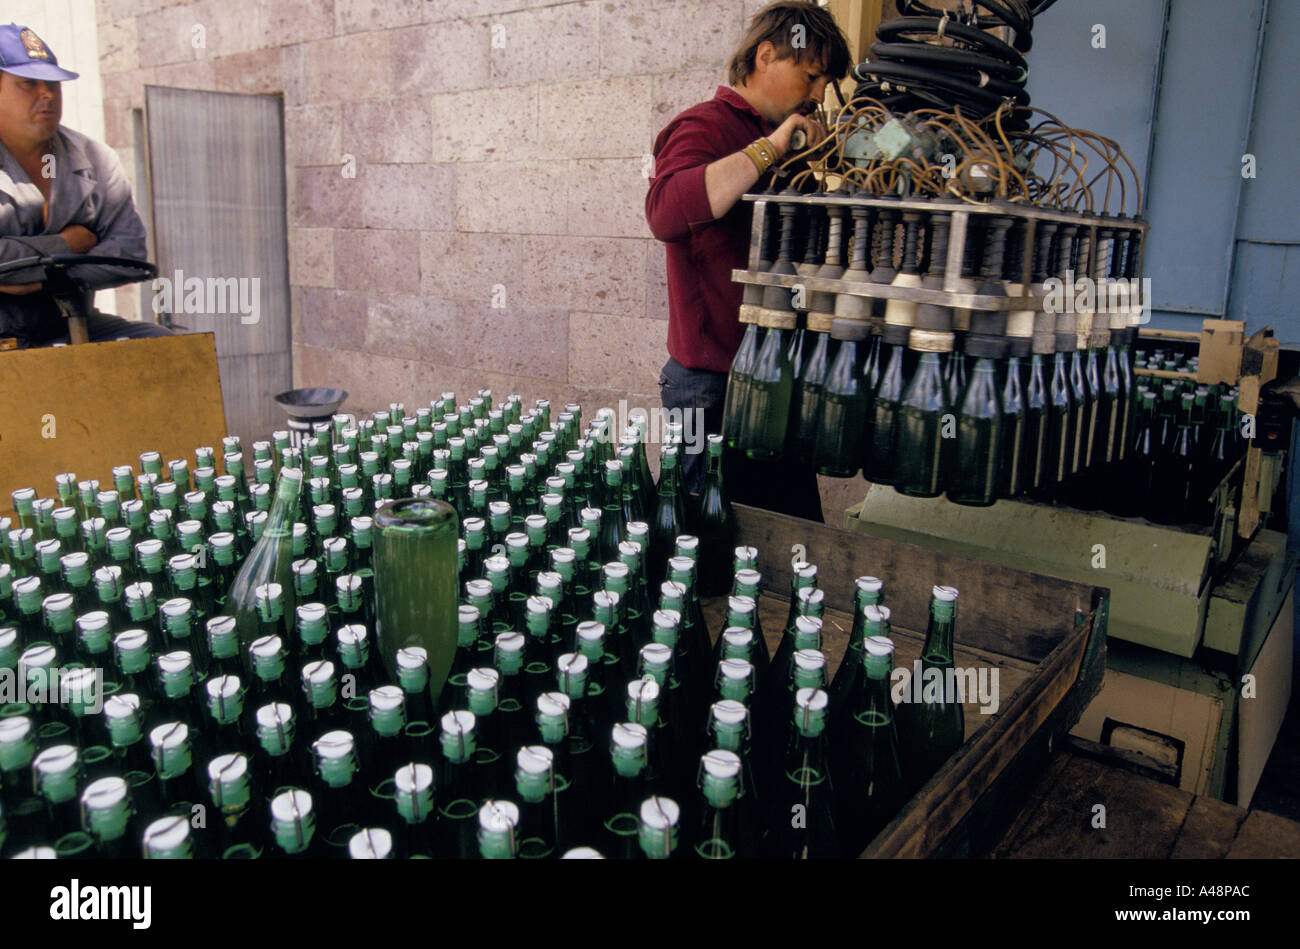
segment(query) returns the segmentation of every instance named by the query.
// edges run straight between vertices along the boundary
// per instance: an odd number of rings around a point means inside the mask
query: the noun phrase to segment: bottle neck
[[[936,602],[931,604],[931,612],[923,654],[924,661],[929,664],[942,663],[951,664],[953,659],[953,639],[955,624],[955,609],[952,604]]]

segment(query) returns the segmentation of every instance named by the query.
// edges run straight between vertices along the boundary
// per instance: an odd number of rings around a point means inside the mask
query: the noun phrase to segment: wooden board
[[[1245,336],[1245,325],[1244,321],[1206,319],[1201,326],[1197,381],[1205,384],[1226,383],[1230,385],[1236,384],[1241,373],[1242,363],[1242,347]]]
[[[1300,823],[1261,811],[1250,811],[1187,792],[1068,751],[1058,751],[1030,790],[1025,806],[987,856],[1007,858],[1078,858],[1199,859],[1300,857]],[[1096,826],[1097,804],[1105,806],[1105,827]]]
[[[1266,812],[1255,810],[1247,814],[1228,850],[1227,857],[1233,859],[1276,857],[1300,858],[1300,823]]]
[[[1037,807],[1023,811],[992,856],[1028,858],[1165,858],[1169,857],[1192,804],[1192,794],[1076,755],[1063,754],[1066,764],[1053,774],[1052,791],[1042,796]],[[1104,826],[1095,826],[1104,817]]]
[[[160,452],[164,461],[183,457],[193,466],[193,449],[198,446],[219,447],[226,430],[213,336],[206,333],[14,351],[0,354],[0,513],[12,514],[11,491],[32,486],[40,497],[56,497],[54,475],[73,471],[82,479],[98,479],[105,490],[111,487],[111,467],[127,463],[139,474],[138,454],[151,450]]]
[[[825,5],[844,34],[849,47],[850,57],[850,67],[868,58],[869,47],[875,40],[875,30],[882,20],[884,0],[829,0]],[[851,75],[842,81],[841,89],[846,102],[850,99],[856,82]],[[838,103],[828,85],[826,103]]]
[[[1170,855],[1173,859],[1191,859],[1222,858],[1226,856],[1247,814],[1244,810],[1209,797],[1195,797]]]

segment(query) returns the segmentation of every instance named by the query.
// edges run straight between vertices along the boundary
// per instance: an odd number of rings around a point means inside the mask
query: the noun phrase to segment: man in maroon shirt
[[[824,127],[804,114],[821,104],[827,82],[847,73],[850,55],[844,37],[828,12],[809,2],[777,2],[758,12],[729,64],[729,87],[720,86],[713,99],[686,110],[665,127],[654,144],[654,170],[646,200],[646,217],[653,235],[666,244],[669,303],[668,360],[659,379],[665,409],[703,410],[705,432],[721,432],[727,373],[744,332],[737,318],[743,287],[731,280],[731,270],[747,266],[753,208],[739,198],[755,188],[768,169],[789,151],[792,135],[801,130],[810,142],[825,137]],[[785,460],[755,463],[730,450],[726,457],[726,481],[733,500],[820,521],[821,507],[814,471]],[[689,490],[699,492],[704,476],[704,454],[684,455],[684,472]]]

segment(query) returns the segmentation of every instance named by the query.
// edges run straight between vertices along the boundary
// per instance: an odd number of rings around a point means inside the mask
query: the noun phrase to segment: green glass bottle
[[[622,500],[624,472],[621,460],[613,460],[606,463],[603,474],[604,482],[604,499],[597,538],[597,548],[602,563],[608,563],[617,559],[619,545],[625,538],[625,520]]]
[[[729,371],[724,407],[723,431],[722,435],[727,446],[734,448],[739,447],[749,402],[750,383],[758,353],[759,328],[757,322],[749,322]]]
[[[865,634],[866,617],[865,610],[868,606],[880,606],[884,603],[883,581],[874,577],[865,576],[854,579],[854,616],[845,653],[832,681],[828,694],[830,702],[829,716],[831,736],[834,740],[847,698],[861,687],[862,669],[862,639]]]
[[[256,590],[270,583],[278,583],[284,595],[283,613],[284,635],[291,638],[294,602],[292,592],[292,526],[296,519],[299,494],[302,482],[302,471],[290,468],[283,470],[277,484],[275,500],[260,539],[246,558],[227,595],[225,610],[235,616],[242,650],[247,657],[247,647],[256,639],[265,635],[259,614]]]
[[[635,723],[620,723],[612,726],[609,756],[610,767],[603,796],[603,833],[601,841],[606,853],[613,859],[632,859],[640,855],[639,844],[639,807],[645,799],[647,766],[647,728]]]
[[[1054,497],[1064,482],[1070,477],[1073,458],[1076,422],[1072,389],[1069,382],[1067,352],[1073,344],[1073,335],[1057,334],[1056,349],[1053,358],[1052,374],[1048,386],[1047,416],[1049,420],[1045,426],[1047,430],[1048,462],[1044,493],[1047,497]]]
[[[679,474],[678,461],[678,450],[676,446],[665,446],[661,453],[660,478],[657,489],[657,502],[651,524],[651,538],[648,560],[651,581],[656,588],[663,582],[666,561],[673,551],[673,542],[679,534],[686,532],[686,513],[678,487]]]
[[[271,702],[255,709],[251,721],[257,741],[254,753],[254,763],[266,801],[306,777],[299,765],[297,757],[299,753],[294,743],[297,723],[297,717],[292,707],[284,702]]]
[[[429,697],[427,655],[422,647],[405,647],[397,652],[395,663],[397,668],[398,682],[404,694],[407,719],[409,723],[428,723],[432,721],[434,707]],[[467,679],[464,687],[469,688]]]
[[[741,702],[752,710],[755,690],[755,676],[753,667],[747,660],[735,659],[724,659],[719,661],[714,679],[713,690],[711,697],[714,701],[727,700]]]
[[[456,540],[459,526],[454,508],[428,498],[393,501],[376,514],[378,537],[374,554],[376,621],[376,644],[385,663],[393,662],[398,648],[418,645],[426,650],[430,672],[429,686],[432,699],[440,694],[452,663],[456,647],[457,565]],[[386,669],[390,680],[396,679],[396,668]]]
[[[328,855],[317,831],[317,821],[312,794],[302,788],[287,788],[272,799],[270,809],[272,842],[272,853],[280,858],[301,859],[317,859]]]
[[[1194,393],[1185,391],[1179,398],[1173,435],[1157,458],[1152,477],[1152,488],[1147,517],[1158,524],[1175,525],[1189,522],[1192,513],[1189,498],[1197,461],[1195,450],[1192,415],[1194,404]]]
[[[500,709],[500,693],[501,674],[493,667],[480,667],[467,674],[468,706],[476,718],[474,759],[481,772],[481,789],[486,793],[509,787],[512,779],[513,759],[505,734],[505,716]]]
[[[253,774],[249,759],[244,753],[232,752],[212,758],[207,765],[208,791],[217,816],[215,826],[217,841],[212,855],[224,857],[236,848],[248,858],[261,855],[266,845],[264,830],[259,824],[261,815],[260,801],[253,784]]]
[[[513,859],[519,856],[518,842],[516,838],[521,816],[519,807],[513,801],[488,799],[479,809],[478,822],[479,826],[478,833],[479,854],[482,859]]]
[[[115,770],[127,780],[137,809],[146,814],[157,810],[160,805],[157,799],[154,768],[145,738],[139,695],[119,692],[105,699],[102,715],[104,726],[113,754]]]
[[[639,814],[638,838],[642,853],[649,859],[674,859],[679,852],[681,809],[673,799],[653,794],[641,803]]]
[[[733,752],[740,757],[742,764],[740,779],[755,813],[762,813],[767,801],[767,792],[756,777],[758,754],[755,748],[751,728],[752,715],[742,700],[722,699],[710,705],[703,747],[721,749]]]
[[[858,472],[863,454],[863,440],[867,436],[868,406],[871,398],[862,370],[870,333],[870,324],[858,321],[840,320],[835,323],[832,334],[839,343],[836,354],[827,371],[821,397],[821,407],[813,456],[818,473],[833,477],[850,477]]]
[[[357,701],[359,705],[351,706],[364,713],[365,707],[365,694],[389,678],[384,669],[381,659],[371,647],[371,638],[365,625],[353,623],[340,626],[336,634],[336,653],[339,663],[340,683],[350,688],[355,698],[346,701]]]
[[[964,742],[964,715],[953,664],[953,656],[957,590],[948,586],[935,586],[932,591],[928,628],[919,668],[920,683],[913,682],[907,695],[908,700],[900,704],[898,711],[898,729],[906,776],[910,789],[915,790],[925,783]]]
[[[790,360],[790,335],[796,325],[793,312],[786,314],[768,311],[763,321],[766,331],[750,372],[738,446],[752,460],[771,458],[781,453],[785,444],[794,380],[793,367]]]
[[[946,496],[953,502],[970,506],[991,506],[997,498],[1002,443],[1003,407],[997,382],[997,371],[994,358],[1000,351],[1000,344],[972,333],[966,341],[967,353],[977,361],[968,375],[965,388],[956,399],[956,436],[949,452]]]
[[[141,841],[143,856],[147,859],[194,859],[194,846],[189,819],[178,816],[167,816],[148,824],[142,836]]]
[[[500,750],[504,756],[508,756],[526,742],[533,729],[531,725],[531,698],[524,690],[525,637],[518,632],[508,631],[496,635],[493,664],[499,675],[497,710],[494,717],[500,717]],[[512,760],[506,766],[513,766]]]
[[[527,745],[518,749],[516,756],[515,789],[520,799],[520,818],[518,826],[518,856],[523,859],[544,859],[559,856],[557,848],[565,833],[562,817],[563,808],[557,795],[568,790],[567,782],[561,787],[561,776],[557,773],[553,752],[545,745]]]
[[[473,713],[464,709],[447,712],[441,719],[440,746],[442,754],[437,785],[437,804],[439,820],[437,830],[437,853],[448,858],[469,859],[476,854],[475,836],[481,791],[481,771],[475,761],[477,720]]]
[[[317,831],[332,856],[346,848],[348,840],[360,828],[358,822],[367,816],[369,802],[366,788],[359,774],[355,740],[350,732],[337,728],[319,735],[311,745],[314,772],[311,790],[316,815]]]
[[[164,808],[171,813],[189,813],[195,803],[202,799],[200,778],[193,761],[192,733],[185,724],[178,722],[168,722],[153,728],[148,734],[151,755],[154,761],[158,796]]]
[[[350,838],[348,845],[348,856],[352,859],[392,859],[395,855],[395,846],[393,835],[387,830],[383,828],[366,828],[359,831]]]
[[[838,351],[837,341],[832,338],[829,329],[830,321],[824,318],[816,324],[811,314],[804,341],[805,358],[799,369],[796,389],[792,402],[788,449],[795,459],[805,464],[813,464],[815,456],[817,438],[821,428],[822,402],[827,375]]]
[[[593,704],[593,717],[598,726],[605,727],[624,719],[624,698],[622,684],[625,680],[620,672],[618,656],[606,649],[607,633],[604,624],[596,621],[582,621],[575,626],[576,651],[587,659],[587,689],[589,701]]]
[[[236,675],[222,675],[211,676],[203,683],[201,695],[205,705],[205,730],[207,748],[214,752],[234,752],[244,747],[250,735],[244,703],[245,696],[240,678]]]
[[[8,847],[14,851],[40,841],[44,812],[43,802],[33,789],[31,765],[37,752],[37,730],[34,722],[27,714],[0,718],[0,807],[10,822]]]
[[[999,459],[999,469],[997,477],[997,496],[1004,498],[1016,497],[1024,491],[1023,476],[1026,469],[1025,450],[1027,445],[1026,432],[1026,416],[1021,358],[1013,348],[1005,369],[1005,377],[1001,395],[1001,440],[998,453]],[[1023,348],[1024,340],[1012,340],[1013,347]]]
[[[158,686],[157,701],[146,720],[146,728],[165,722],[182,722],[190,729],[191,740],[197,743],[205,724],[204,702],[195,683],[196,673],[190,653],[183,651],[174,651],[157,656],[156,663]],[[200,748],[199,753],[201,761],[204,748]]]
[[[811,585],[795,586],[796,593],[792,598],[792,609],[780,643],[772,659],[760,688],[765,695],[784,688],[793,654],[798,648],[819,648],[820,642],[812,639],[820,634],[824,592]],[[796,584],[815,582],[816,565],[805,564],[795,568]],[[803,617],[809,618],[803,625],[797,621]],[[801,571],[808,576],[800,576]]]
[[[935,497],[944,491],[947,472],[950,440],[942,436],[943,417],[952,414],[952,404],[937,352],[922,352],[916,368],[900,403],[895,444],[895,487],[902,493],[916,497]]]
[[[60,838],[71,830],[82,836],[81,847],[89,847],[94,842],[81,831],[75,830],[80,824],[78,785],[82,779],[82,764],[78,748],[70,744],[51,744],[37,753],[32,760],[30,774],[33,788],[44,804],[40,819],[38,835],[42,839],[59,842],[60,856],[65,856]]]
[[[742,765],[740,757],[733,752],[715,748],[700,758],[699,786],[702,798],[696,830],[691,845],[696,858],[715,860],[757,857],[756,826],[740,803],[744,795],[740,782]]]
[[[696,522],[699,541],[699,596],[714,596],[723,594],[730,579],[726,570],[726,559],[735,544],[736,520],[724,482],[723,467],[723,442],[720,436],[708,435],[708,464],[704,486],[700,496]]]
[[[393,775],[394,794],[402,855],[409,858],[432,858],[445,855],[439,851],[437,836],[438,827],[434,788],[435,781],[433,768],[426,764],[413,762],[400,766]]]
[[[239,644],[237,622],[234,616],[224,615],[211,618],[205,625],[210,676],[240,674],[243,668],[239,653]]]
[[[833,774],[828,764],[826,734],[829,699],[822,689],[804,688],[796,692],[792,723],[781,769],[782,779],[774,783],[769,796],[767,832],[763,840],[763,850],[768,856],[778,859],[826,859],[841,856],[840,832],[833,807],[835,788]]]
[[[602,749],[597,748],[597,738],[608,731],[609,724],[597,718],[597,702],[588,692],[589,660],[580,653],[564,653],[557,657],[555,668],[557,684],[560,692],[567,697],[569,705],[567,719],[565,748],[570,778],[586,795],[599,786],[602,769],[600,760]],[[596,833],[598,823],[596,815],[578,811],[573,833],[589,832]]]
[[[844,855],[852,857],[859,855],[906,801],[906,789],[899,753],[899,744],[890,689],[894,647],[892,641],[883,636],[869,636],[864,639],[865,688],[855,698],[844,728],[838,736],[840,751],[835,759],[837,766],[837,812],[844,839]]]

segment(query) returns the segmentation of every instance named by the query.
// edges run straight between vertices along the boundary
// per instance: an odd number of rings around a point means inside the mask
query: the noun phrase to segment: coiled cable
[[[1023,54],[1031,50],[1033,19],[1056,0],[967,0],[967,11],[939,11],[917,0],[900,0],[899,8],[907,15],[881,24],[876,30],[877,40],[870,48],[870,59],[857,65],[852,73],[859,82],[852,96],[876,99],[892,111],[902,113],[929,107],[950,110],[959,108],[979,121],[987,121],[1005,103],[1026,107],[1031,102],[1027,91],[1028,65]],[[1003,122],[1006,131],[1023,131],[1023,112]],[[1004,26],[1012,31],[1011,43],[1005,42],[985,30]]]

